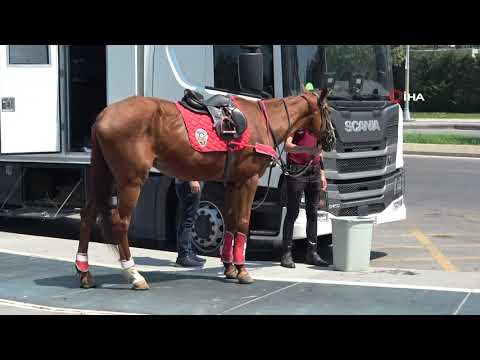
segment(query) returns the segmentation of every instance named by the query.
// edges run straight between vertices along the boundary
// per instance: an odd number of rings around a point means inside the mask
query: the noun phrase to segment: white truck
[[[263,93],[241,93],[238,78],[238,57],[242,50],[240,45],[124,45],[102,46],[24,45],[0,45],[0,216],[38,218],[53,220],[67,216],[77,216],[86,199],[86,177],[90,160],[90,128],[96,116],[106,105],[132,95],[154,96],[177,102],[186,88],[202,93],[206,97],[219,93],[239,95],[252,99],[289,96],[300,93],[307,81],[318,87],[320,83],[330,86],[329,102],[333,110],[331,115],[337,134],[336,150],[323,155],[329,187],[318,214],[318,236],[331,233],[331,218],[337,216],[368,215],[376,218],[377,224],[405,219],[403,152],[403,118],[400,106],[390,101],[393,86],[389,47],[384,45],[262,45],[264,84]],[[175,248],[176,197],[172,179],[153,169],[142,191],[130,231],[133,245],[150,248]],[[250,236],[256,247],[267,249],[280,245],[286,209],[286,181],[279,168],[275,167],[272,172],[268,196],[262,206],[252,213]],[[210,182],[205,185],[193,232],[195,246],[202,253],[215,253],[223,240],[223,183]],[[302,209],[294,228],[294,239],[305,238],[306,214]],[[263,198],[267,189],[267,173],[261,180],[254,206]]]

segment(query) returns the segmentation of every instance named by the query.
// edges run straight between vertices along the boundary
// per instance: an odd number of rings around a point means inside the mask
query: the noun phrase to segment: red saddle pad
[[[213,125],[213,121],[210,115],[196,113],[186,108],[178,102],[176,102],[177,109],[181,112],[188,134],[190,143],[193,149],[199,152],[223,152],[227,151],[227,142],[218,136]],[[234,140],[232,151],[238,151],[244,149],[249,142],[250,138],[250,131],[248,127],[239,139]],[[235,98],[232,98],[235,105],[238,107],[238,105]]]

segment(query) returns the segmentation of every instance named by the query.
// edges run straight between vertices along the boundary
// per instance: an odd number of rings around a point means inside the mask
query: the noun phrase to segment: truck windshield
[[[333,89],[329,96],[330,99],[361,100],[378,100],[387,98],[393,89],[393,80],[389,46],[385,45],[287,45],[282,47],[282,61],[284,96],[296,95],[302,92],[305,85],[310,82],[314,87],[319,88],[329,81],[334,84]]]

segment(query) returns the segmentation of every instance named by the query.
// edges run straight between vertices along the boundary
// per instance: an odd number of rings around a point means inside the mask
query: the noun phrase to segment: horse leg
[[[89,200],[86,205],[81,211],[80,234],[80,239],[76,256],[75,267],[80,279],[80,286],[83,288],[90,288],[95,287],[94,277],[89,270],[88,255],[88,246],[93,226],[96,219],[97,213],[95,204],[93,200]]]
[[[237,207],[233,205],[237,202],[235,198],[236,192],[235,184],[229,183],[226,184],[225,199],[225,233],[223,242],[220,251],[220,256],[225,268],[224,273],[227,279],[236,279],[238,274],[237,268],[233,265],[233,248],[234,236],[236,229]]]
[[[237,232],[234,245],[234,258],[233,262],[237,268],[238,272],[237,278],[240,284],[249,284],[254,282],[245,265],[245,254],[247,243],[247,236],[249,228],[251,209],[258,183],[258,175],[255,175],[240,186],[238,193],[238,201],[237,205],[239,209],[237,220]]]
[[[141,184],[131,183],[126,185],[118,187],[118,207],[113,211],[112,218],[112,235],[118,246],[120,257],[120,263],[123,275],[132,286],[132,290],[148,290],[149,288],[148,284],[143,276],[138,271],[130,252],[128,240],[128,230],[130,223],[132,214],[139,197],[141,189]]]

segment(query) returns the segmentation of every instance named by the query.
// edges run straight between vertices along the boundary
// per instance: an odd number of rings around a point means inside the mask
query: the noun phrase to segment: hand
[[[200,182],[196,181],[190,181],[190,188],[192,193],[199,193],[200,191]]]
[[[324,172],[322,169],[321,174],[321,187],[323,191],[326,191],[328,183],[327,184],[327,180]]]

